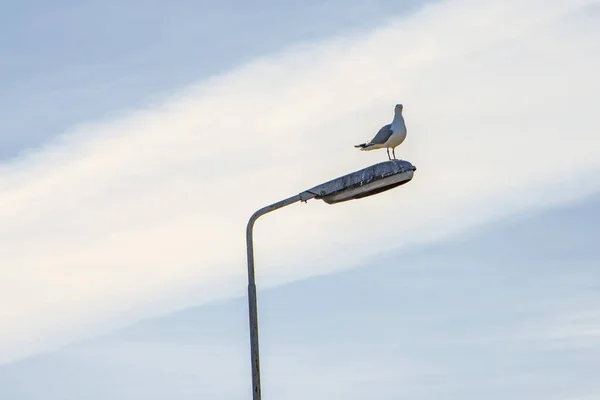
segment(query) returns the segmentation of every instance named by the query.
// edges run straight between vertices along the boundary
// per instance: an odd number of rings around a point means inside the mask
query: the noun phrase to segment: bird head
[[[396,104],[395,108],[395,112],[397,113],[401,113],[403,109],[403,105],[401,104]]]

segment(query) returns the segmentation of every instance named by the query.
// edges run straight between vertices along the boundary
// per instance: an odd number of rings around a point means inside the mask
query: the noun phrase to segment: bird
[[[368,151],[377,149],[386,148],[388,159],[391,160],[390,151],[391,147],[394,159],[396,159],[395,148],[404,142],[407,134],[407,130],[402,113],[403,109],[403,104],[396,104],[394,110],[394,117],[391,123],[382,127],[370,141],[353,146],[363,151]]]

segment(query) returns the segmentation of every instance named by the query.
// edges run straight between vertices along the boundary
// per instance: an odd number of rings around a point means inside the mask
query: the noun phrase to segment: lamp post
[[[343,176],[319,185],[293,196],[260,209],[251,216],[247,225],[246,233],[248,272],[248,296],[251,354],[251,360],[253,395],[253,400],[261,400],[260,370],[259,353],[257,300],[255,278],[253,242],[253,225],[260,216],[300,201],[305,202],[313,198],[322,200],[329,204],[333,204],[350,200],[362,198],[381,193],[409,182],[413,177],[416,168],[408,161],[394,159],[389,161],[383,162]]]

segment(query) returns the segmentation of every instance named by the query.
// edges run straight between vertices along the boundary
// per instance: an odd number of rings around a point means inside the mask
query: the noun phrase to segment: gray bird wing
[[[368,144],[384,144],[390,137],[393,133],[391,129],[391,124],[389,124],[382,127]]]

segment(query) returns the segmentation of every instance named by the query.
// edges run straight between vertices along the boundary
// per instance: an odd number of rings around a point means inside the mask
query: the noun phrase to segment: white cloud
[[[409,135],[396,154],[413,162],[418,169],[414,182],[382,196],[334,206],[312,201],[265,217],[256,225],[256,248],[259,282],[275,282],[352,266],[380,252],[447,235],[473,224],[514,212],[571,200],[598,189],[599,185],[589,178],[600,170],[598,126],[594,101],[600,88],[600,27],[579,10],[594,1],[512,1],[451,1],[431,6],[411,17],[374,31],[294,48],[207,81],[166,102],[117,120],[77,127],[59,143],[34,151],[17,161],[0,167],[0,302],[11,305],[0,312],[0,350],[0,362],[127,320],[133,315],[147,315],[190,302],[211,299],[242,287],[245,270],[244,230],[247,219],[255,209],[342,174],[385,159],[385,152],[362,153],[353,148],[391,118],[393,103],[404,102]],[[190,295],[190,286],[199,285],[203,293]]]

